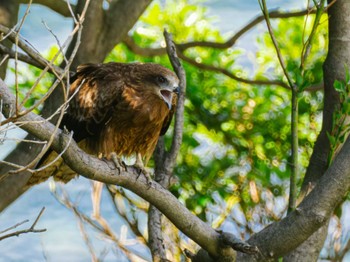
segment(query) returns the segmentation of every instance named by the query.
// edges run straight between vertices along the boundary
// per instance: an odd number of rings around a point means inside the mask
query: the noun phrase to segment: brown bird
[[[159,136],[164,135],[170,124],[176,106],[177,98],[176,94],[179,90],[179,81],[176,75],[168,69],[157,64],[149,63],[112,63],[102,64],[87,64],[79,66],[70,86],[69,94],[71,98],[69,106],[60,126],[73,132],[73,137],[82,149],[91,154],[109,159],[114,155],[118,157],[136,155],[136,167],[143,171],[153,153]],[[32,175],[27,184],[29,186],[45,181],[51,176],[60,181],[67,182],[77,175],[68,167],[61,158],[50,164],[59,155],[52,151],[47,153],[39,163],[41,167],[48,166],[40,169]]]

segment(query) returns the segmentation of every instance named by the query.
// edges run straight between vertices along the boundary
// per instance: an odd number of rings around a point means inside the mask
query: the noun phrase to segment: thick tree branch
[[[256,245],[265,258],[277,258],[296,248],[302,243],[318,229],[322,226],[326,224],[334,210],[343,200],[345,195],[348,193],[350,186],[350,139],[348,139],[330,167],[319,181],[317,185],[298,207],[298,208],[284,219],[271,225],[260,232],[252,236],[248,243]],[[247,261],[254,260],[254,258],[240,254],[240,259]]]
[[[302,199],[309,193],[324,174],[328,167],[328,159],[330,152],[330,145],[327,133],[332,133],[333,117],[334,111],[340,104],[339,95],[333,86],[335,80],[341,81],[345,79],[345,70],[344,65],[350,65],[350,46],[348,38],[342,38],[350,34],[349,20],[350,10],[349,2],[342,0],[332,1],[334,0],[328,0],[327,12],[328,12],[328,33],[329,44],[327,57],[323,65],[324,83],[324,104],[323,111],[322,128],[314,146],[313,152],[303,182],[300,195],[298,201]],[[294,252],[284,259],[287,261],[297,261],[304,259],[311,261],[316,260],[322,247],[327,234],[328,224],[314,234]]]

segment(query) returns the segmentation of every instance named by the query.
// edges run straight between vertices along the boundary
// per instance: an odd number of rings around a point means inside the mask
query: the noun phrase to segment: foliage
[[[340,81],[336,80],[334,84],[334,89],[338,92],[340,100],[340,104],[338,108],[334,111],[333,116],[332,129],[331,133],[327,133],[331,146],[331,153],[329,154],[328,163],[330,165],[335,156],[339,151],[341,147],[347,138],[350,132],[350,124],[347,120],[350,114],[350,75],[349,70],[350,69],[346,68],[345,81]]]

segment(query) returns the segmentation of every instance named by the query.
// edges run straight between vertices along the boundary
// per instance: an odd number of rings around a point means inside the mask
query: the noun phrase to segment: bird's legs
[[[145,167],[143,162],[142,157],[140,153],[137,153],[136,156],[136,161],[134,165],[138,170],[139,168],[139,171],[138,178],[142,172],[145,176],[147,180],[147,182],[149,185],[152,180],[151,176],[147,169]]]

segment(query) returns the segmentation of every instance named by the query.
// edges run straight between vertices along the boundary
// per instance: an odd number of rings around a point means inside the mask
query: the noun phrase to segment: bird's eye
[[[163,84],[167,82],[167,81],[164,77],[159,75],[158,77],[157,75],[157,79],[158,83],[159,83]]]

